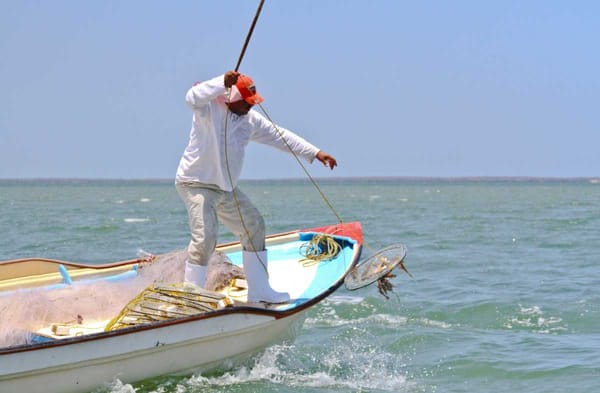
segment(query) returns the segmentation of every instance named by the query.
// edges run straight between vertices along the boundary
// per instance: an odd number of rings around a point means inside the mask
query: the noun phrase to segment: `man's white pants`
[[[218,222],[223,223],[232,233],[240,238],[243,249],[247,251],[261,251],[265,249],[265,226],[263,217],[247,196],[239,188],[235,189],[239,210],[232,192],[226,192],[213,185],[199,184],[177,183],[176,188],[187,209],[191,234],[191,238],[188,248],[188,259],[191,264],[207,265],[216,245],[218,232]],[[240,217],[240,211],[243,218],[243,225]]]

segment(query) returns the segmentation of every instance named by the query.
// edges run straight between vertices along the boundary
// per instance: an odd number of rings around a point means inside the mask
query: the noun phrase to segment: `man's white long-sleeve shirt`
[[[312,163],[319,149],[287,129],[274,125],[256,111],[250,110],[247,115],[239,116],[229,111],[225,103],[229,92],[224,85],[224,74],[215,78],[195,85],[187,92],[186,101],[193,111],[193,121],[188,144],[180,161],[176,177],[176,182],[213,184],[225,191],[231,191],[237,184],[242,168],[246,146],[250,140],[271,146],[287,152],[291,149],[297,155]],[[228,163],[233,184],[231,184],[227,168]]]

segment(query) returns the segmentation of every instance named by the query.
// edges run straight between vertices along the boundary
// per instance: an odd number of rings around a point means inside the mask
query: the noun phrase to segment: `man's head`
[[[263,102],[264,100],[257,92],[253,80],[249,77],[245,75],[239,75],[236,84],[232,86],[228,104],[229,109],[234,113],[238,115],[243,115],[247,114],[253,105]]]

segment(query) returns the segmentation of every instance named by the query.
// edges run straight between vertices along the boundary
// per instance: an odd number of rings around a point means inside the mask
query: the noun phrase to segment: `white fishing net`
[[[52,290],[42,289],[15,291],[9,294],[0,294],[0,348],[29,343],[34,332],[53,323],[76,323],[80,321],[87,321],[109,319],[118,314],[128,302],[150,285],[156,283],[175,283],[183,281],[186,251],[175,251],[157,257],[153,262],[141,266],[135,278],[120,282],[97,281],[92,283],[80,284],[76,283],[65,288]],[[210,267],[207,277],[206,289],[219,290],[228,284],[231,278],[244,278],[243,270],[229,263],[227,257],[221,253],[215,253],[209,263]]]

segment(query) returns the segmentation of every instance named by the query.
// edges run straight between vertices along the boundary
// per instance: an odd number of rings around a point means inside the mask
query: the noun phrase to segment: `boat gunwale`
[[[8,265],[26,262],[43,262],[57,264],[61,264],[69,267],[82,268],[88,268],[98,270],[103,270],[108,268],[128,265],[132,265],[138,263],[147,263],[149,259],[143,258],[131,259],[120,261],[97,264],[84,263],[64,261],[63,260],[37,257],[29,257],[23,258],[1,261],[0,262],[0,267]],[[305,231],[303,230],[294,230],[291,231],[267,235],[265,239],[269,239],[297,233]],[[217,249],[225,247],[228,247],[240,244],[240,241],[230,241],[232,242],[223,243],[216,245]]]

